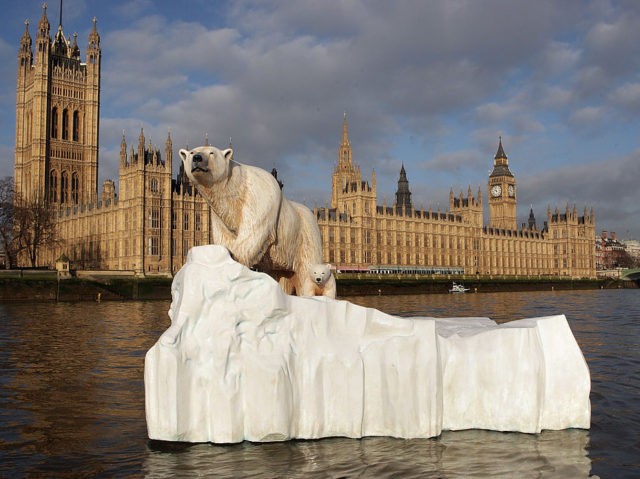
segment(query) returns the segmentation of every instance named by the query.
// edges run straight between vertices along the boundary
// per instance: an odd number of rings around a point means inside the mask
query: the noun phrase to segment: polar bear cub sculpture
[[[336,285],[335,278],[332,273],[330,264],[317,264],[311,266],[310,270],[315,289],[315,295],[323,295],[335,298],[336,292]]]
[[[294,292],[300,296],[313,296],[317,291],[311,268],[322,262],[321,238],[316,219],[308,208],[285,198],[277,181],[271,174],[260,168],[234,162],[232,149],[221,150],[212,146],[203,146],[190,150],[180,149],[179,154],[184,164],[185,172],[209,204],[212,214],[212,233],[214,243],[225,246],[235,260],[249,267],[255,266],[277,279],[287,294]],[[335,288],[325,288],[326,296],[335,297]]]

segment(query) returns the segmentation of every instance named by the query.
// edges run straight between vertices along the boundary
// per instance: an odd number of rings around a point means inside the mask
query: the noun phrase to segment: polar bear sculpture
[[[315,295],[320,296],[327,296],[335,299],[336,293],[336,285],[335,278],[332,273],[330,264],[317,264],[311,266],[310,271],[315,288]]]
[[[212,230],[214,243],[225,246],[236,261],[248,267],[257,266],[260,270],[268,273],[279,281],[284,291],[302,296],[313,296],[316,288],[308,268],[322,262],[321,238],[316,219],[308,208],[285,198],[277,181],[271,174],[259,168],[234,162],[232,149],[221,150],[212,146],[203,146],[190,150],[180,149],[179,154],[184,164],[185,172],[211,207],[212,213]]]

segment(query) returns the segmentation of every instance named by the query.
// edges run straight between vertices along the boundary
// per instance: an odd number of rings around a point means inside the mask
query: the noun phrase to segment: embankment
[[[469,278],[442,278],[406,276],[396,276],[374,277],[367,275],[338,275],[337,282],[339,296],[366,295],[375,295],[448,293],[454,281],[461,283],[472,292],[479,293],[514,291],[530,291],[571,290],[634,288],[638,288],[638,283],[631,281],[624,281],[608,279],[534,279],[473,277]]]
[[[141,300],[171,300],[171,279],[164,277],[140,278],[136,277],[94,278],[71,278],[57,281],[55,273],[46,274],[0,277],[0,302],[15,301],[78,301]],[[533,291],[638,288],[637,282],[606,279],[588,280],[481,278],[443,278],[404,276],[397,275],[391,276],[348,275],[339,274],[337,278],[338,297],[361,295],[379,295],[447,293],[454,280],[462,283],[472,292],[481,293],[507,291]]]

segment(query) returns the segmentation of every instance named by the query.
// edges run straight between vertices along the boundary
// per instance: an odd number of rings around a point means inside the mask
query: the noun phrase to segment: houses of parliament
[[[32,43],[28,22],[20,42],[18,60],[14,181],[16,194],[30,201],[46,201],[56,212],[59,242],[42,250],[37,262],[50,267],[62,254],[69,258],[72,268],[126,271],[139,275],[174,274],[185,261],[189,248],[212,242],[210,210],[182,170],[173,178],[173,145],[169,134],[162,150],[147,142],[143,130],[130,146],[123,133],[120,149],[118,190],[113,180],[104,181],[99,194],[98,174],[101,47],[95,18],[83,62],[76,36],[67,39],[60,23],[53,37],[45,5]],[[516,225],[517,184],[500,140],[488,181],[489,225],[483,225],[483,200],[480,188],[474,197],[470,188],[466,195],[450,193],[448,212],[414,209],[404,165],[401,169],[394,205],[378,205],[375,171],[369,184],[353,160],[345,115],[335,168],[332,177],[331,204],[314,210],[321,230],[324,260],[333,264],[338,270],[442,272],[502,276],[551,276],[573,278],[595,278],[595,219],[592,211],[579,215],[575,207],[547,212],[546,222],[538,226],[532,212],[527,224]]]
[[[401,167],[394,205],[377,204],[376,177],[374,170],[370,183],[362,178],[360,167],[354,163],[345,115],[337,162],[333,171],[331,205],[315,209],[322,235],[324,259],[346,271],[441,273],[472,275],[585,278],[594,278],[596,274],[594,241],[595,235],[595,217],[592,210],[579,215],[575,206],[561,211],[548,209],[545,222],[539,226],[531,209],[527,224],[517,225],[517,184],[500,139],[487,185],[488,197],[489,225],[483,225],[483,199],[481,190],[474,196],[470,186],[465,196],[462,192],[457,196],[450,190],[448,212],[416,209],[413,205],[405,168]]]

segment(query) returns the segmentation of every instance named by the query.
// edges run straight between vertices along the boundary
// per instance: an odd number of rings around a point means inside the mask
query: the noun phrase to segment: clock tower
[[[489,201],[489,209],[490,227],[500,229],[517,230],[516,209],[516,184],[515,179],[508,166],[508,159],[504,151],[500,136],[498,149],[494,159],[494,167],[489,177],[488,183]]]

